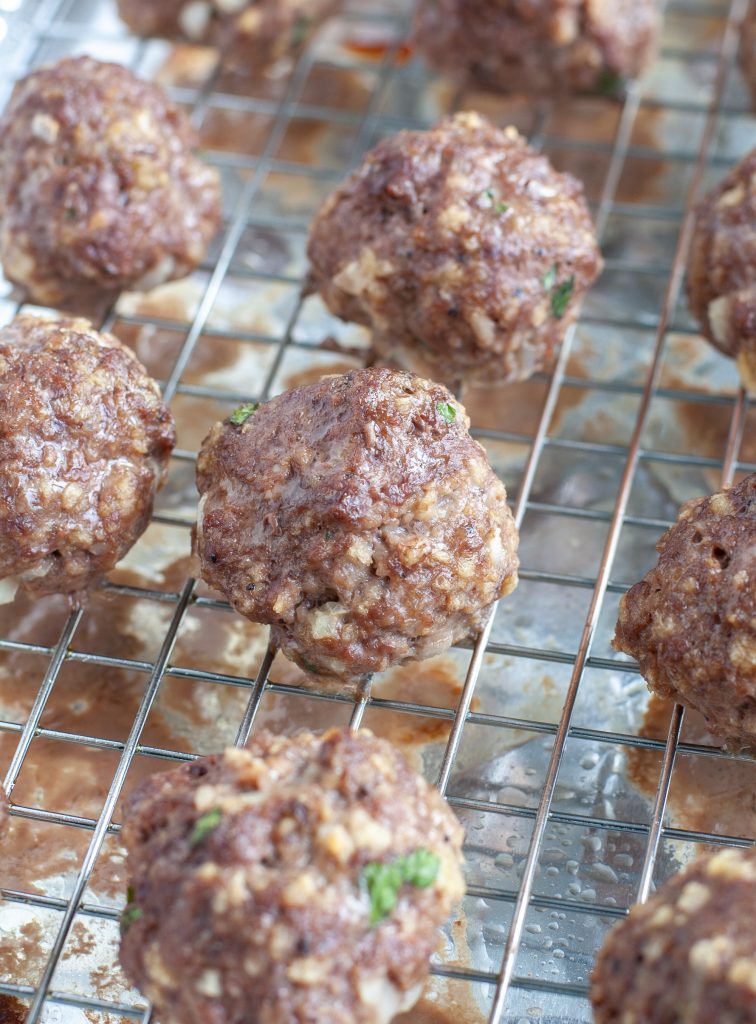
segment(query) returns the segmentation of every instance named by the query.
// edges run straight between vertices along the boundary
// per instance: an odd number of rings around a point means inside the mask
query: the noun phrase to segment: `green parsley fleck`
[[[311,662],[306,658],[300,654],[300,660],[304,669],[308,672],[314,675],[319,675],[320,673],[318,666]]]
[[[545,289],[550,292],[556,283],[558,268],[556,263],[552,265],[552,266],[543,277],[542,282]]]
[[[611,97],[617,96],[625,90],[626,86],[626,81],[624,77],[618,73],[607,68],[604,68],[596,84],[596,92],[601,95]]]
[[[64,213],[66,218],[64,219],[72,221],[77,219],[77,212],[75,208],[71,207],[65,207]]]
[[[133,887],[129,886],[127,890],[127,904],[122,913],[120,919],[120,928],[122,933],[126,932],[130,926],[144,916],[141,908],[135,904],[135,895]]]
[[[575,279],[572,275],[570,278],[556,287],[551,296],[551,303],[553,316],[557,319],[561,319],[565,312],[573,292],[575,283]]]
[[[495,194],[493,188],[487,188],[482,192],[482,196],[487,199],[491,203],[493,203],[495,199]]]
[[[502,202],[498,202],[495,207],[496,212],[499,214],[504,214],[509,208],[509,204]]]
[[[449,425],[456,421],[457,413],[455,406],[450,403],[438,401],[436,405],[436,409],[439,414]]]
[[[220,808],[215,808],[202,816],[197,820],[190,838],[190,845],[192,848],[198,845],[220,825],[222,814]]]
[[[309,31],[311,19],[303,15],[299,15],[292,29],[291,38],[291,46],[296,49],[302,46],[306,39]]]
[[[422,847],[405,856],[388,863],[373,862],[366,865],[362,874],[362,881],[367,891],[370,901],[370,924],[375,926],[391,914],[397,905],[399,891],[404,883],[420,888],[427,888],[435,882],[440,866],[439,857]]]
[[[255,402],[251,402],[242,405],[235,409],[228,418],[228,422],[235,426],[241,426],[259,409],[259,403]]]
[[[509,204],[497,200],[496,193],[493,188],[487,188],[481,193],[481,197],[486,201],[482,204],[486,208],[493,208],[497,214],[504,214],[509,208]]]

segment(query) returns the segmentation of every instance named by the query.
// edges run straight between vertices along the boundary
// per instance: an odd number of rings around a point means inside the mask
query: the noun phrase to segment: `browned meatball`
[[[660,22],[655,0],[523,0],[420,0],[414,34],[417,47],[435,68],[461,77],[467,83],[496,91],[537,94],[596,91],[615,92],[623,78],[638,76],[653,57]]]
[[[401,371],[375,368],[327,378],[276,397],[246,418],[245,408],[213,429],[200,452],[197,474],[200,503],[195,541],[204,581],[222,592],[243,616],[272,625],[272,640],[307,671],[337,678],[357,677],[404,661],[429,657],[476,633],[493,601],[514,589],[517,581],[517,533],[502,484],[491,471],[484,449],[469,436],[467,413],[445,388]]]
[[[307,732],[288,739],[265,733],[253,738],[247,750],[231,749],[145,781],[126,810],[123,838],[128,850],[129,902],[122,918],[121,962],[128,976],[154,1004],[163,1024],[384,1024],[417,1001],[438,936],[437,931],[463,893],[461,862],[462,829],[447,805],[390,744],[366,731],[351,733],[334,729],[321,735]]]
[[[221,48],[225,63],[243,70],[254,71],[268,66],[284,56],[295,55],[322,21],[338,8],[340,0],[212,0],[163,0],[158,4],[153,0],[118,0],[119,14],[132,30],[142,36],[158,35],[182,38],[195,42],[213,43]]]
[[[430,131],[404,131],[383,141],[367,156],[361,168],[328,199],[315,220],[309,242],[313,284],[334,314],[372,327],[376,350],[428,375],[449,381],[463,377],[483,381],[524,379],[545,365],[577,315],[580,299],[601,270],[602,262],[580,182],[569,175],[556,173],[547,159],[533,151],[512,127],[501,132],[473,112],[446,119]]]
[[[756,473],[731,489],[684,505],[677,521],[658,542],[660,557],[657,565],[623,597],[614,641],[616,648],[636,658],[648,686],[659,695],[693,707],[704,716],[711,731],[736,747],[756,744]]]
[[[218,174],[193,156],[194,133],[186,117],[157,86],[139,80],[126,68],[85,58],[67,59],[32,73],[17,84],[0,125],[0,257],[6,277],[27,289],[35,303],[69,307],[129,288],[144,289],[184,275],[199,263],[221,220]]]
[[[741,29],[740,48],[739,52],[741,69],[744,77],[752,96],[752,104],[756,109],[756,2],[751,1]]]
[[[756,899],[756,852],[752,849],[728,849],[699,860],[669,880],[649,902],[635,907],[627,918],[611,932],[599,956],[592,980],[592,1000],[596,1024],[754,1024],[756,1020],[756,922],[752,908]]]
[[[735,358],[744,383],[752,390],[756,389],[756,149],[753,149],[699,205],[688,267],[687,287],[691,310],[699,321],[706,337],[724,353]]]
[[[32,595],[79,592],[94,585],[130,548],[146,528],[157,488],[162,484],[175,439],[172,417],[161,401],[158,388],[132,353],[113,336],[96,332],[88,321],[80,319],[46,320],[22,315],[0,332],[0,391],[4,409],[0,421],[0,581],[13,576]]]

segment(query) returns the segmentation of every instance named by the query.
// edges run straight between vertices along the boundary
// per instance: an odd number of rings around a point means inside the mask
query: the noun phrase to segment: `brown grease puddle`
[[[23,1024],[26,1018],[27,1011],[27,1007],[13,996],[0,995],[0,1024]]]
[[[756,837],[756,762],[678,753],[669,794],[668,816],[671,826],[690,830],[710,832],[718,835]],[[658,752],[629,747],[627,751],[628,777],[639,790],[650,797],[655,795],[659,777],[660,761]],[[645,738],[666,739],[672,705],[653,694],[647,708],[639,735]],[[719,742],[708,733],[702,716],[689,709],[685,713],[682,738],[684,742],[717,746]]]

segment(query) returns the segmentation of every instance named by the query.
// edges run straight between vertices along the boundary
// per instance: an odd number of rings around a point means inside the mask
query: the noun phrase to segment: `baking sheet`
[[[42,971],[132,723],[188,574],[189,530],[195,509],[193,456],[211,424],[237,404],[362,364],[369,354],[367,332],[330,318],[316,296],[300,301],[308,220],[326,193],[377,139],[405,125],[424,126],[456,108],[476,108],[500,124],[516,124],[561,168],[581,176],[592,204],[600,203],[627,111],[621,102],[587,97],[556,105],[461,91],[427,74],[403,45],[411,3],[352,2],[320,31],[303,60],[253,82],[217,73],[213,51],[130,38],[109,3],[86,0],[0,0],[0,103],[26,68],[76,52],[119,61],[164,84],[195,118],[203,151],[222,173],[227,224],[202,269],[147,296],[127,295],[104,318],[170,390],[180,445],[151,527],[101,592],[85,608],[13,790],[14,818],[2,855],[0,922],[0,991],[26,1002]],[[468,896],[439,949],[425,999],[407,1020],[480,1024],[487,1016],[560,717],[647,376],[685,200],[703,135],[729,3],[682,0],[667,6],[662,54],[646,79],[604,228],[605,273],[584,306],[521,526],[521,586],[498,610],[446,794],[466,827]],[[665,339],[661,371],[641,441],[641,454],[596,634],[581,680],[504,1018],[507,1024],[590,1022],[586,992],[592,961],[607,931],[636,896],[663,747],[665,709],[649,702],[643,682],[609,646],[619,596],[653,562],[656,538],[683,500],[717,488],[737,390],[735,368],[700,340],[681,297]],[[125,794],[148,773],[233,742],[266,646],[266,632],[236,616],[201,586],[181,622],[177,643],[126,779]],[[54,977],[42,1020],[64,1022],[138,1017],[145,1005],[117,969],[117,912],[124,900],[124,862],[116,827],[108,833]],[[683,751],[678,755],[655,878],[663,879],[715,839],[746,842],[756,836],[755,771],[748,759],[715,757],[701,723],[687,715]],[[363,724],[400,744],[431,780],[438,773],[471,657],[468,648],[376,678]],[[22,597],[0,609],[0,774],[9,763],[70,610],[60,598],[31,603]],[[474,426],[512,497],[517,498],[551,379],[546,373],[523,385],[462,391]],[[298,669],[278,657],[255,726],[285,731],[349,721],[354,694],[316,692]],[[731,69],[704,178],[708,186],[756,143],[743,84]],[[738,470],[756,469],[756,434],[749,406]],[[18,310],[18,297],[0,281],[0,323]]]

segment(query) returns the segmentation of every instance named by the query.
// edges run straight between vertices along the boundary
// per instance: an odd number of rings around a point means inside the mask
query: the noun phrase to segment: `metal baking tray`
[[[666,5],[662,48],[653,69],[621,99],[581,98],[555,103],[466,92],[427,74],[405,45],[412,7],[410,0],[348,0],[297,62],[252,82],[220,72],[213,51],[131,38],[106,0],[0,0],[0,103],[5,104],[14,80],[36,65],[79,52],[114,60],[160,82],[192,114],[204,153],[224,178],[225,227],[203,266],[189,278],[145,296],[125,295],[99,321],[132,345],[162,386],[178,420],[179,444],[150,529],[101,591],[78,612],[58,598],[0,606],[0,775],[11,795],[12,829],[0,856],[0,1017],[59,1022],[150,1020],[151,1011],[117,968],[118,918],[126,887],[119,829],[121,798],[146,774],[223,747],[264,726],[284,731],[358,721],[395,741],[440,788],[465,825],[468,893],[439,948],[423,1002],[405,1018],[415,1024],[588,1024],[590,967],[606,933],[634,901],[707,846],[751,844],[756,836],[756,766],[749,758],[723,754],[695,718],[651,702],[633,664],[609,646],[620,595],[653,563],[655,542],[682,502],[756,468],[756,418],[731,365],[698,337],[681,286],[694,200],[756,143],[756,127],[736,65],[737,25],[746,0],[674,0]],[[516,124],[555,164],[583,178],[601,236],[607,267],[550,372],[516,386],[462,390],[475,430],[508,488],[521,529],[522,582],[473,646],[374,678],[370,692],[321,691],[267,647],[266,631],[241,619],[189,575],[189,531],[195,510],[194,459],[208,427],[242,400],[259,400],[322,374],[360,365],[370,354],[365,331],[330,318],[316,296],[302,300],[307,224],[320,201],[377,139],[404,126],[425,126],[457,108],[476,108],[500,124]],[[18,297],[0,279],[0,323],[19,311]]]

